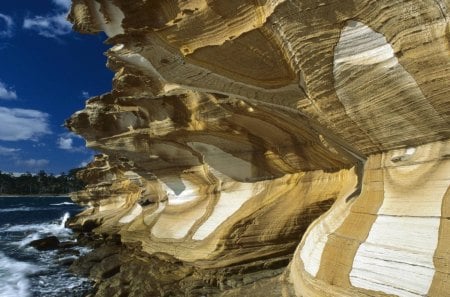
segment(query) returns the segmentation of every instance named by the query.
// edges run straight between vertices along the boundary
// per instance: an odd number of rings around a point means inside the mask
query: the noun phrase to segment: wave
[[[71,205],[75,205],[75,203],[71,202],[61,202],[63,203],[59,203],[49,204],[53,206],[58,206]]]
[[[65,229],[65,225],[67,221],[70,217],[70,214],[67,212],[66,212],[61,219],[61,221],[59,225],[60,228]]]
[[[67,211],[59,220],[48,223],[34,224],[18,225],[8,226],[4,228],[0,229],[1,232],[20,232],[29,233],[26,237],[21,240],[17,242],[13,242],[11,243],[20,247],[24,247],[28,245],[31,241],[39,239],[47,236],[52,235],[56,236],[61,239],[67,239],[71,236],[72,232],[69,228],[65,228],[65,224],[71,215]]]
[[[38,223],[27,222],[27,213],[17,213],[17,222],[23,223],[17,226],[9,222],[0,226],[0,297],[49,297],[72,296],[85,296],[92,289],[92,283],[87,279],[71,274],[65,265],[70,261],[75,260],[78,256],[87,254],[92,249],[85,247],[77,246],[70,248],[79,252],[72,252],[68,251],[63,253],[59,250],[39,251],[28,245],[31,241],[53,235],[58,237],[61,242],[72,242],[76,244],[76,240],[71,230],[64,227],[70,216],[68,211],[57,219],[50,219],[46,222]],[[61,207],[53,206],[53,211],[61,214]],[[23,211],[26,205],[17,205],[13,206]],[[39,219],[45,219],[44,215]],[[20,218],[24,218],[21,222]]]
[[[47,210],[51,210],[54,208],[44,207],[32,207],[20,206],[22,207],[18,207],[10,208],[0,209],[0,213],[11,212],[21,212],[38,211]]]
[[[16,296],[26,297],[30,296],[30,281],[27,276],[37,273],[41,270],[35,265],[28,263],[15,260],[6,256],[0,251],[0,293],[2,297],[18,297]]]

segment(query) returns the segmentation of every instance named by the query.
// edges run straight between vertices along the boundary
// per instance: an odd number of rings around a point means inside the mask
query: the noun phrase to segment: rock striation
[[[450,292],[449,186],[450,182],[450,95],[449,2],[444,0],[409,1],[405,0],[302,1],[284,0],[257,1],[181,0],[142,1],[106,0],[74,0],[69,18],[81,33],[105,32],[108,37],[108,67],[115,72],[112,92],[88,99],[84,110],[76,112],[66,123],[67,127],[85,138],[88,146],[101,152],[79,175],[88,185],[86,189],[73,195],[73,200],[89,207],[71,222],[72,227],[94,238],[102,237],[100,247],[80,265],[82,271],[98,281],[96,296],[223,296],[443,296]]]

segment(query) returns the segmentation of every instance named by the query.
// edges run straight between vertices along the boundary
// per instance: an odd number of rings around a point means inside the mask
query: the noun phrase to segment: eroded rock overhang
[[[120,232],[123,242],[140,242],[144,251],[150,254],[163,252],[203,268],[219,267],[292,253],[297,248],[290,270],[290,279],[298,295],[317,296],[338,288],[335,294],[388,294],[435,295],[448,289],[444,279],[450,274],[438,259],[449,258],[441,246],[448,242],[445,235],[449,173],[449,122],[450,54],[448,46],[449,19],[446,1],[338,1],[322,3],[311,1],[117,1],[75,0],[70,16],[76,30],[87,33],[103,31],[109,36],[108,67],[115,72],[112,92],[88,100],[85,109],[73,115],[66,125],[86,139],[89,146],[103,152],[82,174],[91,186],[74,198],[95,208],[79,220],[102,219],[102,231]],[[327,210],[336,201],[333,208],[312,225],[299,245],[301,236],[312,221]],[[383,267],[368,274],[370,263]],[[351,245],[343,258],[338,256]]]

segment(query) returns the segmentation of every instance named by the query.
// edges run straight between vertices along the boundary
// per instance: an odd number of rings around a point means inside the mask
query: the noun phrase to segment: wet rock
[[[59,248],[60,247],[60,243],[59,239],[55,236],[50,236],[48,237],[36,240],[30,242],[29,245],[40,251],[50,250],[54,250]]]

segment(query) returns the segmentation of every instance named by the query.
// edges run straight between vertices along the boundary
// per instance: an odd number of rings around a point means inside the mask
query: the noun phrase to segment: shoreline
[[[70,194],[25,194],[27,195],[19,194],[0,194],[0,198],[16,198],[27,197],[46,198],[60,198],[64,197],[66,198],[70,198]]]

